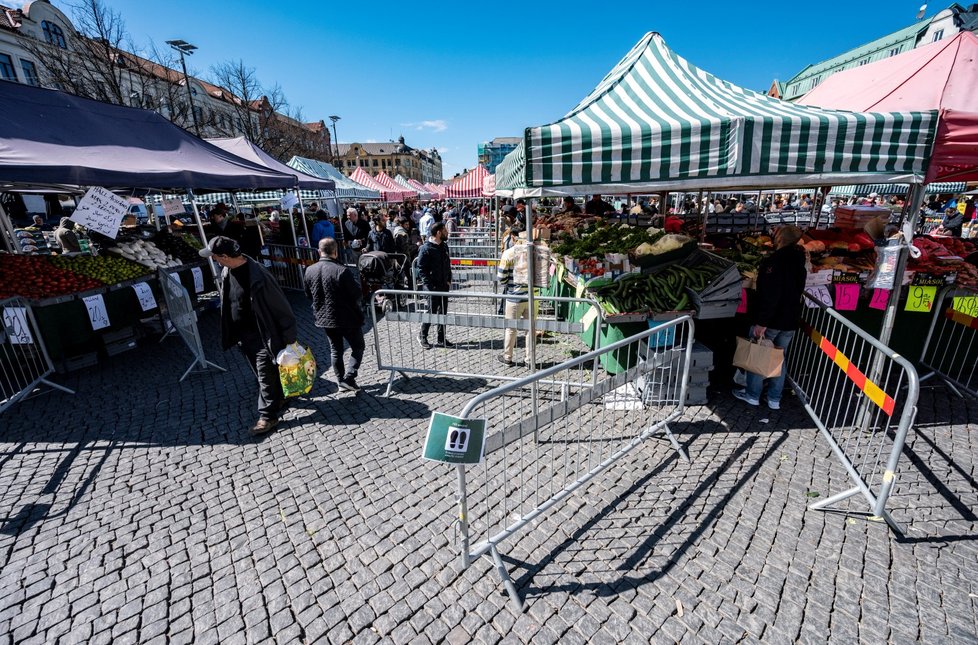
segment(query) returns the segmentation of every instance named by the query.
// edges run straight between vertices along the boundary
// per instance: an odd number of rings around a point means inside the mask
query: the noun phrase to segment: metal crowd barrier
[[[485,247],[498,248],[495,226],[473,227],[456,227],[454,231],[450,233],[448,242],[453,251],[466,248],[481,248]]]
[[[499,312],[507,299],[527,301],[527,297],[488,293],[379,290],[374,294],[390,303],[387,313],[379,313],[377,307],[372,307],[374,343],[378,369],[390,371],[386,397],[392,393],[397,373],[405,377],[414,374],[495,380],[519,380],[528,368],[525,359],[529,319],[507,319]],[[594,299],[538,295],[533,298],[538,305],[534,321],[538,336],[535,346],[535,366],[539,369],[561,363],[569,353],[587,351],[587,345],[597,346],[604,320],[601,308]],[[502,352],[505,329],[518,329],[517,345],[512,356],[515,365],[511,367],[497,361]],[[558,305],[586,308],[580,322],[559,320]],[[448,309],[446,314],[430,313],[429,306],[431,296],[448,298]],[[427,340],[436,346],[427,351],[421,347],[418,338],[422,322],[431,324]],[[436,345],[438,324],[446,325],[446,338],[455,346],[441,347]]]
[[[462,291],[495,292],[497,288],[496,273],[498,260],[494,258],[489,259],[461,258],[452,257],[452,279],[449,291]],[[410,272],[412,289],[417,290],[421,289],[418,276],[418,262],[416,257],[411,266]]]
[[[261,253],[260,261],[272,274],[283,289],[303,290],[303,279],[305,268],[315,263],[319,258],[318,250],[306,247],[272,244],[266,244]]]
[[[690,461],[668,426],[683,414],[691,364],[694,324],[690,316],[684,316],[501,386],[469,400],[457,417],[487,420],[483,462],[476,466],[457,465],[461,564],[464,569],[484,554],[490,556],[511,598],[521,610],[524,604],[498,553],[501,543],[532,527],[543,514],[557,506],[653,435],[665,435],[682,459]],[[594,370],[594,365],[626,362],[626,368],[614,374]]]
[[[787,353],[788,376],[796,394],[853,481],[854,487],[810,505],[811,509],[822,510],[862,493],[875,517],[882,518],[899,534],[904,532],[885,508],[893,488],[903,446],[916,414],[919,386],[917,372],[910,362],[837,313],[806,294],[806,303],[801,322]]]
[[[919,361],[920,365],[930,371],[921,377],[921,382],[935,375],[960,397],[965,393],[978,398],[978,305],[978,294],[969,290],[946,287],[940,292],[933,308],[933,317]],[[970,307],[962,307],[960,311],[954,309],[954,298],[969,298]]]
[[[0,300],[0,317],[2,317],[2,335],[0,335],[0,413],[27,396],[40,386],[45,385],[70,394],[75,394],[72,390],[52,382],[46,378],[54,372],[53,364],[47,351],[31,308],[25,300],[19,297]]]

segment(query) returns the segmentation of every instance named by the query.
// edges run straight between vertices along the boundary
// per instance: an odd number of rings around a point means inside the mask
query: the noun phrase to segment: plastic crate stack
[[[697,309],[697,319],[712,319],[733,317],[740,303],[742,286],[742,278],[736,264],[718,256],[701,250],[697,250],[681,263],[685,266],[691,268],[709,263],[720,269],[720,273],[703,289],[698,292],[687,287],[690,299]]]

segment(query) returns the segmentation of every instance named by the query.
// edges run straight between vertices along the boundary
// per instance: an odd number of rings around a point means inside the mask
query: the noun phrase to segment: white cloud
[[[437,150],[440,154],[443,154],[450,151],[450,147],[438,147]]]
[[[428,129],[434,132],[442,132],[448,129],[448,123],[442,119],[436,119],[434,120],[425,120],[420,122],[410,123],[402,123],[402,127],[408,127],[413,128],[418,131]]]

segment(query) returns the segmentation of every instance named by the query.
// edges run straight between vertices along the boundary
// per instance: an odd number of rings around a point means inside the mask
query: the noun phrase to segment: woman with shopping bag
[[[757,289],[754,323],[750,331],[751,340],[768,341],[776,348],[781,349],[781,367],[775,376],[768,377],[772,372],[758,368],[759,364],[771,366],[772,354],[762,349],[766,343],[757,343],[757,349],[747,348],[747,355],[753,353],[753,359],[744,363],[744,367],[756,368],[760,373],[747,371],[745,388],[733,390],[734,396],[752,406],[759,406],[763,388],[767,385],[767,404],[770,409],[778,411],[783,391],[786,372],[785,353],[799,324],[802,308],[801,299],[806,281],[805,252],[798,243],[803,233],[797,226],[781,226],[775,233],[774,240],[776,249],[773,254],[761,262],[758,270]],[[738,353],[744,354],[742,344],[738,338]]]

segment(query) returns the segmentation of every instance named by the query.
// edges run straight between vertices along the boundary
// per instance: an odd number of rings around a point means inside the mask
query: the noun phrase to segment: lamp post
[[[193,94],[190,87],[190,83],[185,60],[185,55],[192,55],[197,47],[183,40],[174,40],[164,41],[175,50],[179,52],[183,72],[185,79],[185,85],[187,93],[192,120],[196,134],[200,137],[201,133],[194,106],[193,99]]]
[[[339,157],[338,140],[336,132],[336,123],[341,117],[334,115],[327,117],[332,121],[333,134],[333,138],[335,153],[334,159]]]

